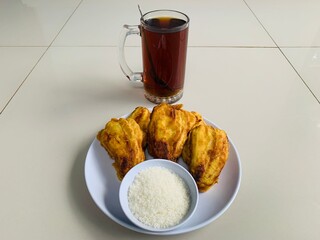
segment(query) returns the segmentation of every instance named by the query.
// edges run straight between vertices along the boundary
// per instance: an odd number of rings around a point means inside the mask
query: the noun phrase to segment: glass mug
[[[137,82],[142,82],[144,87],[146,99],[156,104],[164,102],[169,103],[173,103],[181,99],[183,92],[185,74],[188,38],[189,17],[183,13],[172,10],[155,10],[142,15],[140,21],[140,25],[124,25],[120,36],[119,57],[120,67],[129,80]],[[124,55],[124,47],[127,36],[133,34],[140,35],[142,43],[142,52],[143,72],[133,72],[127,64]]]

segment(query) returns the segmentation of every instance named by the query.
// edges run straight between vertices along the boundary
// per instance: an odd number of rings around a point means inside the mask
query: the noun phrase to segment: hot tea
[[[140,30],[141,30],[142,43],[143,63],[143,80],[147,99],[149,94],[161,98],[176,96],[181,99],[183,89],[185,72],[188,35],[188,25],[186,20],[168,17],[159,17],[144,20]]]
[[[157,104],[162,102],[173,103],[179,100],[183,96],[183,91],[186,63],[188,37],[189,17],[183,13],[173,10],[156,10],[142,14],[141,10],[140,25],[124,25],[120,36],[119,55],[119,61],[121,69],[125,75],[129,80],[134,82],[143,83],[146,98],[152,102]],[[124,48],[127,37],[131,35],[137,35],[141,36],[142,42],[143,72],[136,72],[131,70],[125,59]]]

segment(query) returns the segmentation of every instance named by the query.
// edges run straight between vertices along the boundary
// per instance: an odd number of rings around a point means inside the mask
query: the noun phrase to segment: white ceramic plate
[[[88,151],[85,164],[85,178],[88,189],[94,201],[101,210],[110,218],[119,224],[129,229],[146,234],[161,235],[175,235],[189,232],[203,227],[214,221],[226,211],[232,203],[235,198],[240,186],[241,176],[241,166],[239,154],[231,139],[229,138],[230,145],[228,161],[221,173],[218,184],[214,185],[211,189],[204,193],[200,193],[198,205],[196,210],[191,219],[185,224],[179,228],[166,232],[153,232],[142,229],[133,224],[125,215],[120,205],[119,194],[120,182],[117,177],[114,169],[112,165],[113,161],[102,147],[97,139],[94,139]],[[206,120],[208,125],[217,126],[210,121]],[[187,168],[181,159],[178,163]],[[153,159],[147,153],[147,159]]]

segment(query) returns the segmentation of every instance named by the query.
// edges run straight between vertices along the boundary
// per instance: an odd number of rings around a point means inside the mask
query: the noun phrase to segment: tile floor
[[[237,144],[243,160],[243,179],[240,193],[233,207],[220,220],[201,231],[187,235],[186,239],[198,239],[214,232],[217,239],[259,239],[264,235],[268,239],[319,239],[318,225],[319,221],[320,192],[314,189],[315,180],[319,181],[318,170],[320,165],[313,159],[320,159],[320,5],[320,0],[178,0],[174,1],[86,0],[0,0],[0,147],[0,162],[13,171],[3,171],[0,176],[0,190],[6,190],[1,208],[0,231],[8,240],[24,236],[29,239],[140,239],[141,235],[136,235],[109,220],[94,207],[84,186],[82,161],[97,130],[104,124],[106,119],[129,112],[136,105],[154,106],[143,99],[142,88],[133,89],[121,72],[117,61],[119,33],[123,24],[138,24],[139,14],[137,4],[145,11],[162,8],[178,9],[188,14],[191,18],[185,92],[182,102],[190,109],[195,109],[225,128]],[[131,37],[126,50],[128,61],[133,69],[141,69],[139,39]],[[254,197],[255,201],[248,205],[248,196]],[[289,165],[293,167],[295,174],[287,170]],[[287,205],[280,199],[293,200]],[[36,176],[48,176],[41,181]],[[301,161],[305,162],[305,167],[300,169]],[[304,176],[301,181],[297,181],[297,176]],[[54,205],[50,200],[51,196],[55,198]],[[287,181],[295,184],[288,187]],[[111,235],[118,230],[121,234]]]
[[[253,1],[249,0],[203,1],[190,9],[194,1],[169,1],[165,0],[160,3],[156,1],[148,1],[140,3],[144,11],[159,8],[166,8],[180,9],[188,14],[191,20],[189,43],[190,48],[196,47],[247,48],[278,48],[284,60],[288,62],[297,73],[312,95],[319,101],[320,53],[320,32],[319,28],[320,14],[320,3],[316,0],[311,1],[295,0],[269,1],[265,0]],[[59,47],[117,47],[120,29],[124,23],[137,24],[139,15],[134,1],[71,0],[63,1],[18,1],[0,0],[0,63],[0,111],[4,111],[23,83],[27,84],[28,75],[35,69],[48,49],[54,51]],[[134,38],[128,40],[128,45],[139,46],[139,40]]]

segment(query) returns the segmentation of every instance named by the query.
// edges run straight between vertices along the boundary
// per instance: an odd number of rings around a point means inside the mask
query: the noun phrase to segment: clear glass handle
[[[124,25],[120,35],[119,52],[119,63],[121,68],[123,72],[130,81],[138,82],[142,82],[142,73],[140,72],[133,72],[128,65],[125,59],[124,48],[126,40],[126,39],[128,36],[133,34],[140,35],[140,32],[139,25]]]

